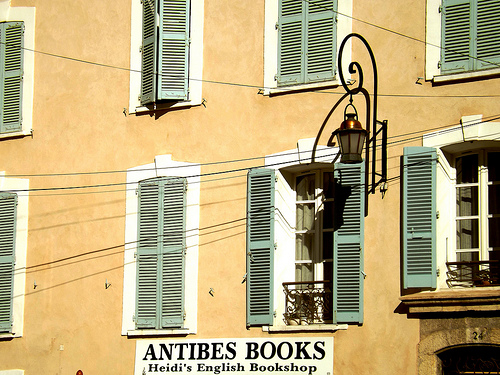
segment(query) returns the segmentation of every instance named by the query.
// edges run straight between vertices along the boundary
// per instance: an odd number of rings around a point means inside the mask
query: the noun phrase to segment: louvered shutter
[[[22,87],[23,65],[23,44],[24,24],[21,22],[8,22],[0,24],[0,72],[1,76],[0,83],[1,106],[0,121],[0,133],[8,133],[22,130]]]
[[[247,325],[271,325],[273,321],[273,289],[274,231],[275,171],[270,169],[256,169],[248,172],[247,205],[247,288]]]
[[[278,35],[279,39],[278,52],[278,73],[277,77],[278,85],[286,85],[302,83],[303,81],[304,62],[303,58],[304,52],[305,34],[304,25],[305,1],[301,0],[281,0],[279,3],[279,31]]]
[[[363,254],[364,238],[364,209],[365,205],[364,164],[345,164],[337,163],[334,172],[336,180],[335,205],[336,214],[335,218],[334,251],[334,320],[339,323],[363,323],[363,308],[364,258]]]
[[[278,72],[277,77],[278,85],[287,85],[314,82],[333,78],[335,73],[336,33],[336,19],[335,15],[337,0],[322,0],[311,2],[300,0],[281,0],[279,4],[278,60]]]
[[[141,79],[141,94],[140,98],[141,104],[148,104],[155,101],[157,78],[158,74],[157,57],[157,0],[142,0],[143,6],[142,42],[142,46],[141,50],[142,54]]]
[[[15,256],[15,246],[16,217],[17,195],[4,193],[0,195],[0,332],[12,332],[12,326],[13,290],[13,283]]]
[[[465,71],[471,69],[469,56],[472,54],[473,25],[472,24],[472,0],[443,0],[442,34],[441,71],[444,73],[449,73]]]
[[[494,68],[498,68],[500,63],[500,1],[496,0],[477,0],[477,42],[476,50],[478,59],[477,62],[478,69]]]
[[[140,183],[138,195],[139,195],[139,212],[137,258],[137,300],[136,323],[136,328],[157,328],[157,318],[160,312],[159,290],[161,273],[159,265],[160,259],[160,233],[162,222],[160,199],[160,186],[158,180],[151,180]]]
[[[161,295],[162,311],[162,327],[182,327],[184,320],[184,296],[185,246],[186,211],[186,180],[182,178],[171,178],[163,181],[164,194],[163,195],[163,234],[162,269],[162,291]]]
[[[307,41],[306,64],[306,83],[309,82],[319,81],[333,78],[335,74],[336,34],[336,17],[334,11],[336,9],[336,1],[332,0],[319,0],[312,2],[308,2],[307,25]]]
[[[437,155],[435,149],[423,147],[408,147],[404,149],[403,162],[403,205],[402,209],[403,221],[403,257],[404,269],[403,274],[404,288],[436,288],[436,282],[436,167]]]
[[[181,328],[184,320],[185,230],[186,214],[185,210],[186,190],[186,180],[182,178],[159,178],[141,182],[139,189],[139,241],[137,255],[138,270],[137,285],[137,307],[136,322],[137,328]]]
[[[160,35],[159,56],[158,99],[187,99],[188,93],[188,77],[189,46],[190,42],[189,37],[190,24],[189,26],[190,0],[160,0],[160,26],[159,31]]]

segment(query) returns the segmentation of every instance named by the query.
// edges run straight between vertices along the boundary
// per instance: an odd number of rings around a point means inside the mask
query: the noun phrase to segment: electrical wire
[[[469,55],[464,54],[436,45],[432,44],[420,39],[361,19],[339,12],[332,8],[328,8],[313,0],[303,0],[316,6],[335,13],[339,15],[384,31],[411,40],[441,49],[443,49],[493,65],[500,67],[500,64],[495,63]],[[116,65],[106,64],[68,56],[23,47],[24,50],[34,53],[75,62],[124,71],[133,73],[142,74],[141,70],[122,67]],[[487,98],[493,98],[500,97],[500,95],[445,95],[441,96],[427,95],[395,94],[384,94],[382,93],[377,96],[384,97],[421,98],[446,97],[455,98],[470,97]],[[206,83],[225,85],[249,88],[261,90],[266,89],[276,89],[276,87],[265,87],[261,85],[257,85],[211,80],[189,77],[190,80]],[[167,77],[181,80],[185,80],[186,76],[170,75],[166,75]],[[333,94],[342,94],[334,92],[327,92]],[[164,74],[156,73],[160,76],[165,76]],[[321,93],[326,91],[317,91]],[[6,44],[4,41],[0,43]]]
[[[27,270],[31,270],[46,266],[69,261],[75,258],[91,255],[139,243],[139,241],[134,241],[134,243],[127,243],[96,250],[90,251],[70,257],[59,259],[41,264],[26,267]],[[76,62],[137,73],[141,73],[141,71],[79,59],[25,48],[25,49],[35,53]],[[111,171],[68,173],[40,174],[24,175],[10,175],[4,177],[51,177],[104,174],[127,173],[126,169]],[[467,95],[453,95],[437,96],[394,94],[378,94],[382,97],[423,98],[447,97],[445,98],[469,98],[473,97],[484,98],[493,98],[500,97],[500,95],[479,95],[475,96]],[[337,12],[336,13],[340,15],[382,30],[398,36],[439,48],[443,48],[426,42],[419,39],[360,19]],[[30,192],[39,192],[110,187],[129,185],[126,183],[117,183],[115,184],[105,184],[37,189],[29,189]],[[438,127],[420,132],[415,132],[397,135],[391,138],[407,137],[410,135],[416,135],[413,137],[387,143],[389,147],[401,143],[421,138],[417,134],[428,132],[434,130],[442,129],[445,127]],[[207,83],[227,85],[250,88],[261,89],[263,86],[209,80],[193,79]],[[241,168],[232,170],[209,173],[190,177],[203,177],[245,171],[252,168],[260,168],[265,166],[260,165],[249,168]],[[203,166],[215,165],[251,161],[261,159],[264,157],[255,157],[243,159],[201,164]],[[200,231],[217,228],[232,223],[236,223],[247,219],[241,218],[226,223],[222,223],[199,229]],[[234,178],[246,177],[247,174],[235,176],[227,176],[223,178],[210,180],[208,181],[213,181]],[[392,182],[400,179],[401,175],[387,179]],[[316,2],[312,0],[304,0],[315,5]],[[496,117],[482,122],[492,121],[500,117]],[[341,93],[322,91],[324,93],[340,94]],[[495,64],[488,62],[493,65],[500,66],[500,64]],[[275,166],[281,164],[275,162]],[[232,226],[226,230],[233,229]],[[219,229],[219,231],[227,229]],[[476,60],[485,61],[480,59]]]
[[[129,190],[135,190],[137,183],[117,182],[119,183],[80,185],[60,187],[20,189],[5,190],[6,192],[19,193],[45,193],[31,196],[49,196],[54,194],[44,194],[47,192],[57,192],[72,191],[69,193],[57,194],[58,195],[67,195],[74,194],[75,190],[96,189],[115,187],[124,187],[126,188],[112,191],[102,191],[99,193],[110,192],[119,192]],[[198,175],[184,176],[189,179],[195,179],[213,176],[226,175],[221,178],[205,180],[200,180],[200,183],[218,181],[243,177],[247,175],[227,176],[228,174],[242,172],[248,172],[249,170],[267,167],[274,167],[290,163],[290,159],[282,162],[270,163],[264,165],[260,164],[247,167],[236,168],[214,172],[203,173]],[[407,134],[413,136],[403,139],[399,139],[387,143],[388,147],[393,147],[401,143],[409,142],[420,139],[423,134],[432,131],[437,131],[441,129],[446,131],[461,124],[457,124],[447,125],[441,127],[437,127]],[[126,170],[122,171],[117,170],[113,171],[89,172],[58,174],[44,174],[36,175],[19,174],[5,175],[4,178],[35,177],[45,177],[49,176],[54,177],[74,175],[104,174],[113,173],[126,173]],[[231,163],[261,160],[265,158],[261,156],[248,158],[206,163],[199,166],[221,165]],[[500,118],[500,114],[482,119],[481,121],[463,125],[464,128],[487,122],[491,122]],[[297,155],[296,163],[300,161],[297,151],[291,151],[293,152],[266,156],[268,160],[274,157],[280,157],[293,155]],[[135,169],[134,172],[139,171],[147,171],[156,170],[156,168],[145,168],[143,169]],[[157,168],[160,170],[173,169],[180,168],[178,166],[163,168]],[[334,157],[335,153],[334,154],[322,155],[322,157]],[[92,191],[81,194],[91,194],[99,192]],[[403,135],[397,135],[392,138],[398,138]],[[304,151],[300,153],[307,153],[311,151]],[[381,148],[380,143],[376,148]],[[433,134],[430,136],[437,136],[437,134]]]

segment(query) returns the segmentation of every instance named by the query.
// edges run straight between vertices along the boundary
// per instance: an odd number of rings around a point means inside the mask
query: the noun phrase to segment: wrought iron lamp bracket
[[[337,65],[339,74],[339,78],[343,87],[346,92],[331,109],[324,121],[320,129],[315,142],[312,155],[312,162],[314,162],[316,149],[320,137],[330,117],[337,107],[348,97],[350,103],[346,106],[353,106],[353,97],[359,94],[365,97],[366,115],[366,129],[368,133],[365,146],[365,216],[368,215],[368,195],[375,193],[377,187],[381,185],[382,196],[384,196],[387,186],[387,120],[381,121],[377,120],[378,92],[378,73],[374,54],[370,46],[364,37],[356,33],[351,33],[344,38],[339,48]],[[352,38],[357,38],[363,43],[367,50],[371,60],[373,71],[373,96],[363,87],[364,79],[363,70],[359,62],[354,61],[349,64],[349,74],[357,74],[358,78],[354,87],[349,87],[344,75],[342,64],[343,51],[347,41]],[[377,172],[377,150],[379,147],[381,151],[380,172]],[[334,144],[332,136],[328,142],[329,147]],[[380,139],[380,145],[377,144]]]

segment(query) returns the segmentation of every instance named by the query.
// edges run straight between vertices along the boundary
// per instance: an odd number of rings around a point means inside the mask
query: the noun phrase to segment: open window
[[[425,135],[423,144],[429,147],[414,147],[406,148],[403,160],[403,247],[405,288],[467,287],[496,286],[500,285],[500,204],[498,197],[500,192],[500,174],[498,165],[500,161],[500,143],[497,139],[498,123],[482,122],[482,116],[470,116],[462,119],[462,125]]]
[[[352,165],[319,163],[306,166],[295,165],[277,170],[268,168],[252,170],[248,175],[247,215],[247,324],[275,326],[272,328],[312,325],[332,325],[342,323],[362,324],[363,320],[363,281],[364,181],[363,164]]]

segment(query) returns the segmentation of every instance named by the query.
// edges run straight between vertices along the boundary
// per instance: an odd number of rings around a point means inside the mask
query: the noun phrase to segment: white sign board
[[[267,373],[315,375],[313,374],[329,375],[333,374],[333,337],[312,337],[310,338],[253,338],[194,340],[190,339],[182,340],[140,340],[136,341],[135,375],[145,375],[175,373],[183,373],[208,375],[212,374],[216,375],[229,373],[233,375],[241,375]]]

